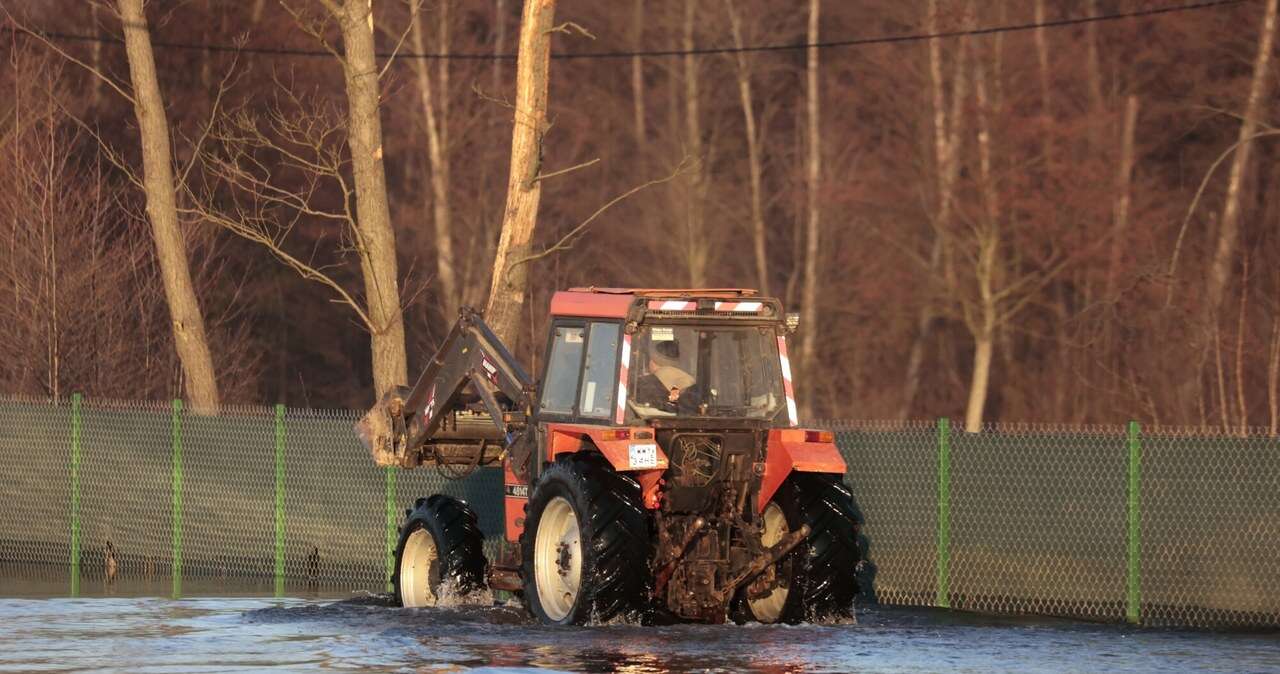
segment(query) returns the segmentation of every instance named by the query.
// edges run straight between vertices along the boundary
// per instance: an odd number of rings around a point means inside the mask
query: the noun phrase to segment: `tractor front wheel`
[[[603,458],[596,455],[565,455],[543,471],[530,497],[522,542],[524,598],[535,617],[545,624],[581,625],[589,621],[607,622],[617,617],[643,620],[651,591],[649,523],[642,505],[640,487],[634,479],[614,471]]]
[[[483,551],[483,538],[475,514],[465,502],[448,496],[438,494],[417,501],[414,509],[406,511],[407,519],[401,530],[396,550],[392,580],[396,602],[404,607],[428,607],[437,605],[445,593],[453,593],[460,596],[484,588],[486,563]]]

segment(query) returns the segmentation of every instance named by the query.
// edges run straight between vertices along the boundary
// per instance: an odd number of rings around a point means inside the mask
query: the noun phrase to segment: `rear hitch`
[[[797,530],[786,535],[772,547],[762,553],[753,560],[744,571],[727,582],[720,590],[720,598],[721,602],[727,602],[739,586],[748,581],[775,563],[789,552],[809,535],[812,530],[806,523]]]

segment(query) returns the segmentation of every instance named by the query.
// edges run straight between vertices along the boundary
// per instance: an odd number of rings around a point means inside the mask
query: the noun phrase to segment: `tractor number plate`
[[[657,445],[652,443],[646,444],[633,444],[629,446],[629,467],[632,469],[647,469],[656,468],[658,464],[657,453]]]

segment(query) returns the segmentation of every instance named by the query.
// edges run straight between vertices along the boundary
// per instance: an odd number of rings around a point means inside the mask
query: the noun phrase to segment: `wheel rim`
[[[772,590],[770,594],[760,598],[748,601],[752,613],[758,622],[767,623],[777,622],[781,615],[789,593],[789,588],[780,585]],[[760,541],[766,548],[774,545],[782,539],[789,531],[785,515],[780,507],[775,503],[769,503],[763,514],[764,526]],[[783,574],[784,569],[780,562],[775,573]]]
[[[582,558],[581,537],[578,519],[571,505],[565,498],[556,496],[544,508],[535,536],[534,574],[539,602],[547,617],[557,622],[568,616],[575,603],[581,587],[581,564]]]
[[[418,528],[410,534],[405,543],[399,570],[399,583],[402,605],[406,607],[424,607],[435,606],[439,600],[436,591],[439,580],[438,552],[434,539],[426,529]]]

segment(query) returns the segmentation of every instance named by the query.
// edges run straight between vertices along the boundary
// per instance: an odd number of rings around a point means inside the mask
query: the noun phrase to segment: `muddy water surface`
[[[539,670],[652,673],[674,671],[756,672],[992,672],[1280,672],[1280,636],[1140,629],[1052,620],[1000,619],[932,611],[885,609],[863,609],[856,625],[776,627],[755,625],[646,627],[615,625],[580,628],[551,628],[532,624],[519,607],[468,605],[426,610],[397,609],[376,596],[333,598],[196,597],[182,598],[100,596],[75,599],[40,597],[0,599],[0,672],[37,671],[203,672],[339,670],[361,672],[516,672]]]

